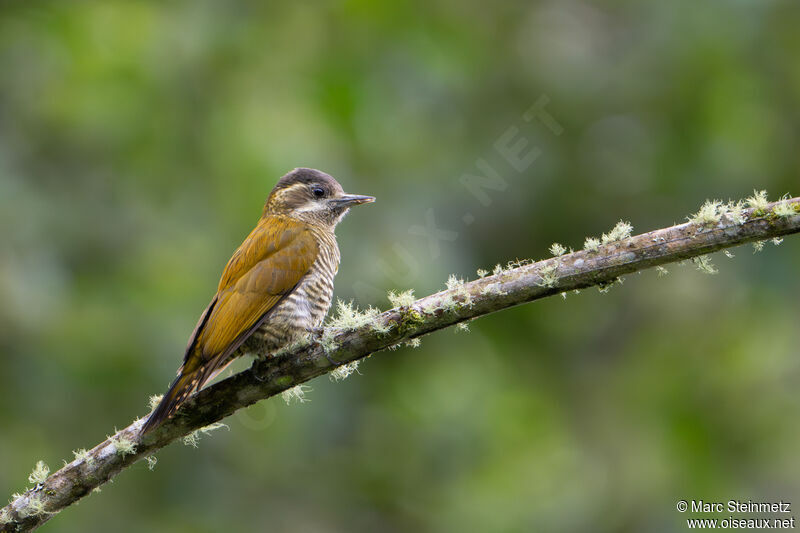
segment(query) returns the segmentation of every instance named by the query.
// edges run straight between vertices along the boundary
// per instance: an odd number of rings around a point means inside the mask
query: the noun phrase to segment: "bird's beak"
[[[345,194],[335,199],[332,201],[338,205],[336,206],[343,207],[349,207],[354,205],[358,205],[375,202],[375,197],[371,196],[349,194]]]

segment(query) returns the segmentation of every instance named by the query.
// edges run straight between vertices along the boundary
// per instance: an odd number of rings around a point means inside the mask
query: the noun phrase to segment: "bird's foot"
[[[313,342],[320,346],[326,359],[335,367],[339,367],[342,363],[338,362],[331,358],[331,357],[327,350],[320,341],[324,335],[326,329],[322,327],[314,327],[309,330]]]
[[[323,350],[326,359],[335,367],[337,367],[344,363],[342,363],[335,361],[326,350]]]

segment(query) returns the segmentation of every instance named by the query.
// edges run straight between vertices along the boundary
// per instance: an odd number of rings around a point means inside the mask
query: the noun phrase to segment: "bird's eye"
[[[319,187],[313,187],[312,192],[316,198],[321,198],[325,196],[325,191],[323,188]]]

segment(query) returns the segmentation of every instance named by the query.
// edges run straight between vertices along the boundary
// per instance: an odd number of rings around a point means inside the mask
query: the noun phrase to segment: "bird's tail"
[[[197,388],[199,381],[199,375],[203,373],[201,368],[193,372],[181,372],[172,384],[167,392],[163,397],[159,404],[151,414],[141,430],[141,434],[144,434],[159,426],[173,415],[192,393]]]

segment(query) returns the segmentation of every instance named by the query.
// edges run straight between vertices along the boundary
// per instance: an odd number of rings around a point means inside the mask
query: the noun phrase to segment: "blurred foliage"
[[[577,248],[624,217],[641,232],[681,221],[707,198],[738,198],[765,187],[775,196],[798,189],[800,118],[800,4],[787,0],[686,1],[384,2],[6,2],[0,3],[0,485],[6,495],[24,488],[27,474],[39,458],[54,467],[146,411],[147,396],[164,391],[180,361],[184,344],[228,257],[260,215],[261,204],[278,177],[295,166],[318,167],[336,176],[348,191],[378,196],[378,204],[355,210],[339,229],[343,259],[336,289],[338,297],[386,307],[385,290],[414,288],[419,295],[440,289],[450,272],[473,278],[475,270],[517,258],[542,257],[554,240]],[[800,505],[798,315],[800,245],[791,237],[781,248],[739,249],[734,260],[715,256],[721,272],[713,278],[677,265],[665,279],[646,271],[604,295],[592,290],[507,311],[473,323],[469,335],[445,331],[425,339],[421,348],[381,354],[364,363],[360,374],[338,385],[319,378],[302,406],[271,399],[229,419],[230,429],[202,439],[198,449],[175,445],[163,451],[153,473],[141,463],[46,526],[54,532],[121,531],[683,531],[675,500],[780,499]],[[511,127],[542,154],[520,173],[499,156],[494,143]],[[459,182],[482,158],[491,164],[507,183],[503,191],[487,189],[488,207]],[[556,136],[540,122],[521,118],[542,95],[564,132]],[[432,245],[418,230],[432,214],[436,227],[453,233]]]

